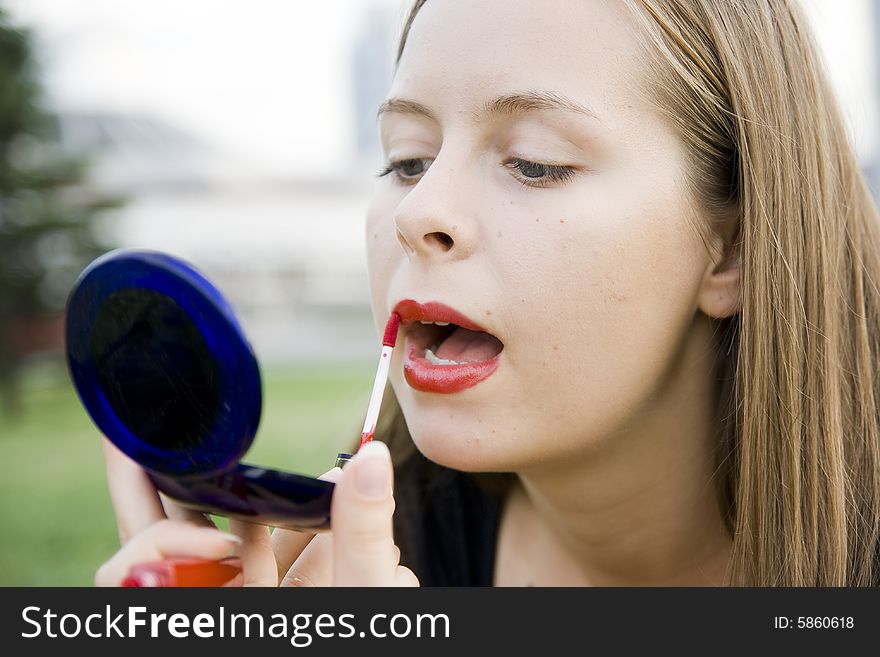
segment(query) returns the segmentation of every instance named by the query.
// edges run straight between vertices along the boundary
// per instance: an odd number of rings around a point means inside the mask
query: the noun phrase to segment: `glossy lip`
[[[429,302],[422,304],[410,299],[404,299],[395,306],[394,311],[401,316],[401,324],[405,326],[420,321],[442,321],[454,323],[469,330],[491,333],[489,331],[453,308],[439,302]]]
[[[409,385],[419,391],[447,394],[454,393],[474,386],[491,376],[499,366],[501,353],[488,360],[456,365],[436,365],[424,358],[424,350],[428,345],[414,340],[412,335],[406,330],[412,324],[420,321],[449,322],[470,330],[490,333],[486,329],[451,307],[438,302],[419,303],[413,300],[407,299],[398,303],[393,310],[401,316],[401,326],[406,334],[404,345],[404,376]]]

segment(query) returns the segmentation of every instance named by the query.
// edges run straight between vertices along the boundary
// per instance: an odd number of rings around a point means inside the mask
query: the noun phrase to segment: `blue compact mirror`
[[[66,317],[66,356],[72,380],[83,405],[101,432],[117,447],[144,468],[158,489],[188,508],[264,524],[311,531],[329,529],[333,483],[303,475],[247,465],[240,462],[256,435],[262,408],[262,387],[257,359],[229,303],[207,279],[185,261],[160,252],[127,249],[110,252],[94,261],[82,272],[69,296]]]

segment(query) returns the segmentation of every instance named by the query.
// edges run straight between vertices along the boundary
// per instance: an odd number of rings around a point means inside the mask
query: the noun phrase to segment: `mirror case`
[[[117,250],[98,258],[80,275],[69,297],[66,318],[67,360],[73,383],[85,408],[105,437],[145,469],[158,489],[188,508],[274,526],[315,531],[329,528],[333,483],[303,475],[248,465],[240,462],[256,435],[262,408],[262,386],[256,357],[229,303],[205,277],[186,262],[164,253],[139,250]]]

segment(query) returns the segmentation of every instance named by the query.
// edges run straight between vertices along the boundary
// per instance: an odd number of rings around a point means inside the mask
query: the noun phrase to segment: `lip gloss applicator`
[[[373,439],[382,399],[386,385],[391,359],[396,342],[401,318],[399,314],[395,312],[390,317],[386,325],[383,340],[383,344],[376,375],[361,437],[361,447]]]
[[[363,429],[361,435],[360,448],[374,438],[376,425],[387,380],[393,350],[396,344],[401,318],[398,313],[393,312],[386,325],[383,337],[382,349],[374,382]],[[335,466],[342,467],[353,456],[345,453],[338,453]]]

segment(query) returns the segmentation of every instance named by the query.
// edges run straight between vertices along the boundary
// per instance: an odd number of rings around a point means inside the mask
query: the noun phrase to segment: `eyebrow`
[[[472,113],[472,118],[477,121],[483,117],[524,114],[532,111],[549,110],[559,110],[581,114],[599,120],[593,111],[581,104],[559,93],[546,91],[528,91],[519,93],[501,95],[487,102],[477,111]],[[376,115],[377,121],[383,114],[392,112],[407,114],[415,114],[439,122],[434,112],[425,105],[411,100],[399,98],[389,98],[381,104]]]

